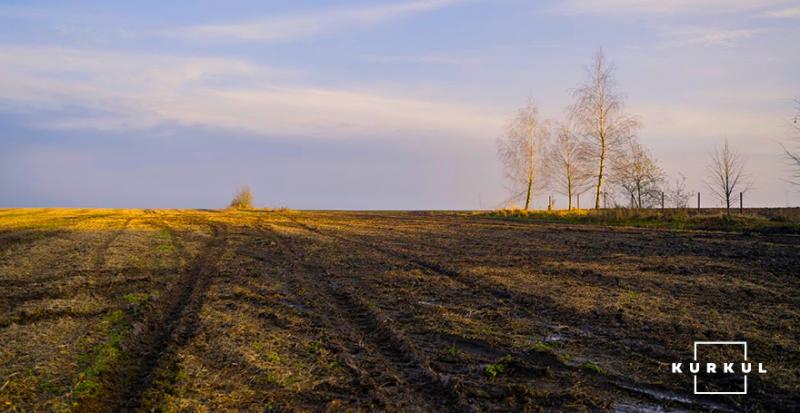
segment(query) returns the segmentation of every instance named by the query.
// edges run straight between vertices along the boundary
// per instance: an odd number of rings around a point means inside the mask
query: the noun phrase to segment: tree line
[[[637,118],[626,111],[624,95],[617,91],[613,66],[607,60],[602,50],[598,50],[589,66],[586,81],[572,92],[573,103],[567,108],[565,119],[556,121],[542,119],[534,100],[530,99],[519,109],[508,125],[504,136],[498,140],[498,155],[503,165],[505,175],[512,184],[510,201],[523,201],[525,210],[530,209],[534,195],[549,190],[565,195],[568,200],[567,209],[572,210],[581,193],[591,190],[593,208],[627,205],[634,208],[650,208],[663,205],[678,208],[687,208],[693,194],[686,189],[686,176],[680,175],[670,182],[650,150],[637,140],[636,135],[641,126]],[[705,183],[712,195],[730,210],[739,196],[751,186],[744,157],[730,146],[726,140],[709,155]],[[784,148],[787,158],[795,168],[795,183],[800,184],[800,152]],[[796,116],[793,125],[800,133],[800,121]],[[800,114],[800,99],[797,103]]]

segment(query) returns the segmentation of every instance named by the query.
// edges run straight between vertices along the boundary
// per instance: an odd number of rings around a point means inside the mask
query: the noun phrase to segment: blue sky
[[[585,79],[585,66],[599,46],[615,64],[619,89],[628,96],[628,109],[644,124],[637,137],[651,149],[669,175],[686,174],[690,189],[708,192],[702,184],[708,152],[725,139],[746,156],[753,184],[745,200],[751,205],[800,206],[798,190],[784,181],[790,175],[779,145],[790,141],[794,99],[800,96],[800,2],[777,0],[649,0],[541,1],[421,0],[386,2],[283,1],[103,2],[0,2],[0,207],[33,206],[165,207],[223,207],[237,185],[251,184],[259,206],[346,209],[466,209],[495,207],[508,196],[494,145],[516,107],[533,97],[546,118],[562,119],[573,89]],[[534,204],[543,207],[549,193],[541,193]]]

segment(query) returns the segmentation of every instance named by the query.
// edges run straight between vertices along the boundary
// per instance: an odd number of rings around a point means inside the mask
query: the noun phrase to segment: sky
[[[614,64],[618,90],[626,96],[626,110],[642,122],[636,137],[650,149],[670,178],[685,174],[688,190],[704,192],[703,206],[718,206],[704,183],[710,151],[727,140],[746,159],[751,185],[745,195],[745,206],[800,206],[800,189],[786,181],[792,176],[781,145],[793,145],[791,124],[800,90],[800,1],[770,0],[490,0],[328,1],[153,1],[121,2],[79,1],[0,1],[0,207],[224,208],[238,185],[250,185],[257,206],[308,209],[484,209],[502,206],[509,194],[495,146],[517,108],[533,98],[544,118],[563,119],[575,88],[586,80],[586,68],[599,47]],[[533,206],[544,207],[552,190],[536,194]],[[557,196],[556,207],[566,206],[566,200]]]

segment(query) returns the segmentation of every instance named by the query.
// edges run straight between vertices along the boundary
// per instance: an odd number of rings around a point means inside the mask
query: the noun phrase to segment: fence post
[[[662,211],[664,210],[665,206],[665,196],[663,191],[662,190],[661,199],[661,207]]]
[[[577,209],[580,209],[580,193],[578,193],[577,195],[576,193],[577,205]]]
[[[697,209],[699,213],[700,210],[700,192],[698,192],[697,195]]]
[[[740,192],[740,214],[743,214],[743,194],[744,193]]]

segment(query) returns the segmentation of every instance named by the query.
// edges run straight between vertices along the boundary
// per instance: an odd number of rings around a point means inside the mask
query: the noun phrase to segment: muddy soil
[[[0,210],[0,408],[10,411],[421,411],[796,411],[800,409],[800,237],[508,222],[464,213],[385,212]],[[695,341],[747,341],[749,361],[766,365],[767,373],[750,373],[747,395],[694,395],[692,374],[671,374],[670,363],[691,361]],[[712,381],[708,390],[738,389],[740,376]],[[713,350],[703,357],[733,357]]]

